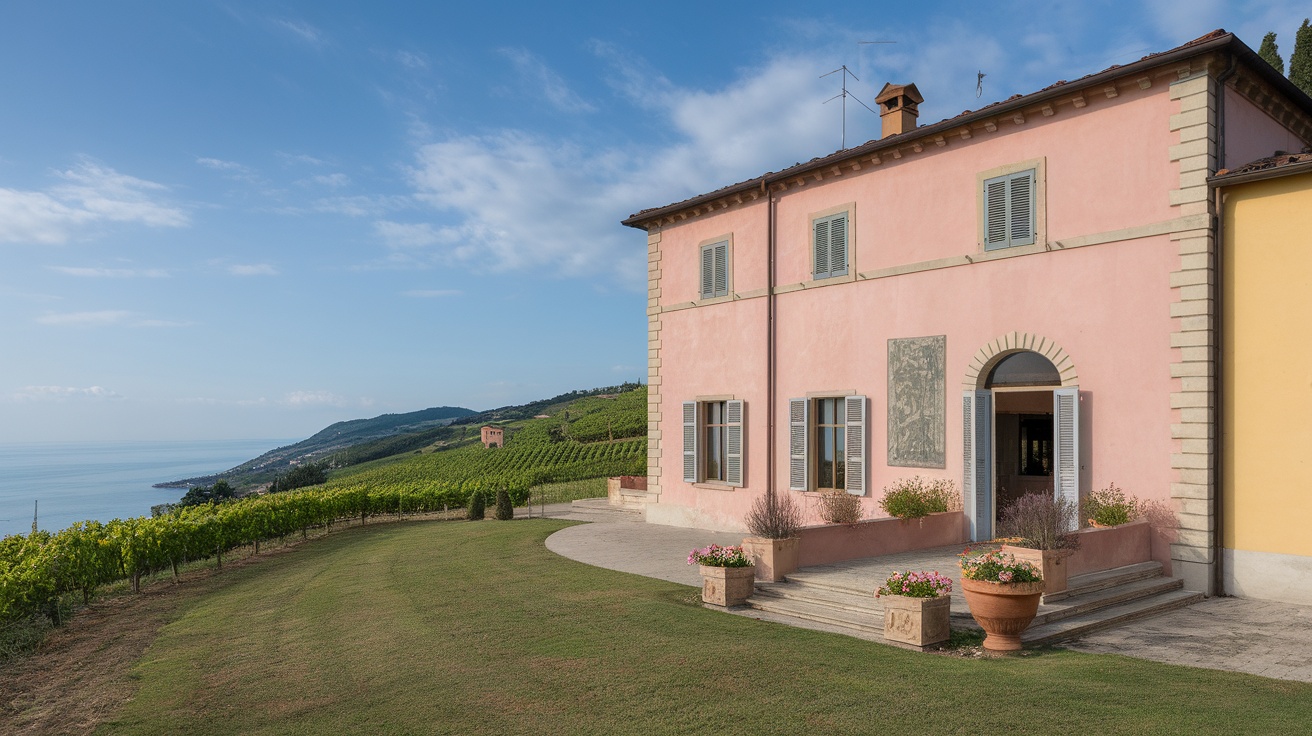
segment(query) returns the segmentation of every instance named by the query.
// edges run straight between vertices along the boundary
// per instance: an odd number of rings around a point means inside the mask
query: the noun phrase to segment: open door
[[[963,400],[963,426],[964,448],[963,477],[964,508],[970,524],[970,537],[972,541],[984,541],[992,538],[994,514],[993,503],[993,418],[992,391],[988,390],[964,391]]]

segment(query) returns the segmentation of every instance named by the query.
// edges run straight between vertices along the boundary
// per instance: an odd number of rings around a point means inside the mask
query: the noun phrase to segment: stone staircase
[[[585,515],[599,521],[645,521],[645,504],[623,505],[612,505],[607,498],[591,498],[572,501],[570,507],[571,513]],[[644,490],[638,493],[646,493]]]
[[[1183,581],[1162,576],[1160,562],[1146,562],[1105,571],[1074,576],[1069,579],[1067,590],[1045,597],[1034,621],[1021,639],[1030,646],[1050,644],[1186,606],[1203,599],[1203,593],[1183,590]],[[872,579],[868,589],[854,589],[850,578],[837,577],[822,571],[799,570],[782,583],[757,582],[755,592],[746,606],[785,619],[798,619],[841,629],[866,638],[883,633],[883,608],[872,592],[879,581]],[[951,609],[952,628],[979,629],[960,593],[954,591]]]

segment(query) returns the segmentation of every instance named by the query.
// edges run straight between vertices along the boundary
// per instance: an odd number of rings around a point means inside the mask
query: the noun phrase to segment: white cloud
[[[578,144],[510,129],[474,136],[456,136],[418,147],[410,177],[416,200],[434,210],[433,222],[384,220],[375,221],[375,233],[391,250],[391,261],[402,264],[459,264],[486,269],[535,269],[573,276],[603,272],[616,274],[633,289],[645,284],[646,262],[639,236],[620,227],[617,220],[641,208],[662,205],[836,149],[840,123],[835,109],[821,104],[832,93],[815,78],[816,61],[793,57],[779,58],[716,91],[680,89],[622,57],[610,47],[599,47],[602,55],[609,55],[638,102],[652,114],[664,115],[675,136],[666,147],[645,150]]]
[[[336,407],[365,407],[372,406],[374,402],[372,399],[363,397],[353,400],[338,395],[328,391],[295,391],[287,394],[280,403],[293,407],[331,406]]]
[[[346,186],[350,184],[351,180],[349,176],[343,173],[335,173],[331,174],[317,175],[299,181],[303,184],[311,184],[336,188]]]
[[[259,264],[236,264],[228,266],[227,270],[230,275],[239,276],[272,276],[280,274],[277,268],[270,264],[264,263]]]
[[[414,298],[438,298],[452,296],[458,296],[463,294],[461,290],[441,289],[433,289],[431,290],[409,290],[401,293],[404,296]]]
[[[200,157],[196,159],[196,163],[207,168],[221,171],[242,172],[248,172],[251,170],[246,166],[236,162],[207,157]]]
[[[274,19],[274,23],[280,27],[290,32],[302,40],[316,46],[327,44],[327,38],[323,31],[305,21],[285,19]]]
[[[168,189],[163,185],[123,174],[88,160],[83,160],[71,168],[54,174],[63,182],[43,191],[28,191],[0,188],[0,242],[57,244],[65,242],[76,233],[95,223],[110,222],[134,223],[151,227],[183,227],[189,224],[189,218],[183,210],[162,200],[161,195]]]
[[[55,266],[50,268],[57,272],[72,276],[94,278],[170,278],[170,273],[164,269],[137,269],[90,267],[65,267]]]
[[[536,55],[522,48],[504,48],[499,51],[510,60],[522,78],[522,84],[540,94],[554,107],[563,112],[570,113],[584,113],[593,112],[597,109],[573,91],[565,80]]]
[[[86,311],[66,313],[50,313],[37,318],[36,322],[43,325],[58,326],[88,327],[114,325],[123,323],[131,316],[131,312],[124,310],[101,310],[97,311]]]
[[[326,166],[329,162],[306,154],[294,154],[283,152],[277,152],[277,156],[287,165],[297,165]]]
[[[125,310],[98,310],[63,313],[48,313],[35,319],[38,324],[59,327],[95,327],[120,326],[150,328],[191,326],[193,322],[135,317],[133,312]]]
[[[87,399],[94,400],[108,400],[125,398],[120,394],[99,386],[92,386],[84,388],[76,387],[50,386],[27,386],[11,395],[11,399],[18,401],[54,401]]]
[[[414,52],[403,50],[399,50],[394,53],[393,58],[400,64],[408,69],[419,71],[426,70],[430,67],[429,57],[421,52]]]

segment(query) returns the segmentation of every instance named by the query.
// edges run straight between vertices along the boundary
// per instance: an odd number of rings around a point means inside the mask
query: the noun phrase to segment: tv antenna
[[[842,99],[843,116],[842,131],[842,142],[840,150],[846,150],[845,138],[846,136],[846,99],[850,96],[859,104],[874,114],[876,112],[863,102],[861,102],[854,94],[850,94],[846,87],[846,80],[849,75],[854,79],[859,82],[859,78],[844,65],[839,68],[820,76],[821,79],[836,73],[842,72],[842,90],[839,95],[835,95],[821,104],[826,104],[836,99]]]
[[[976,99],[980,98],[982,94],[982,81],[987,75],[981,71],[977,71],[977,82]]]

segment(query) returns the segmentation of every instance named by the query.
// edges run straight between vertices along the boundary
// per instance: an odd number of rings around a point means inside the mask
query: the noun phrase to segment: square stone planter
[[[1068,566],[1067,562],[1071,555],[1071,550],[1043,550],[1007,545],[1003,545],[1001,551],[1012,554],[1017,561],[1028,561],[1040,569],[1044,583],[1044,594],[1058,593],[1066,590],[1068,586]]]
[[[880,597],[884,607],[884,635],[887,640],[923,647],[947,641],[950,635],[950,625],[949,621],[951,597],[945,594],[932,598],[919,598],[896,595]]]
[[[702,600],[707,603],[724,607],[743,605],[753,592],[756,573],[755,566],[739,567],[719,567],[700,565],[700,572],[703,578]]]
[[[774,539],[755,537],[748,537],[741,542],[746,556],[754,562],[757,580],[776,582],[784,580],[786,575],[797,570],[801,538]]]

